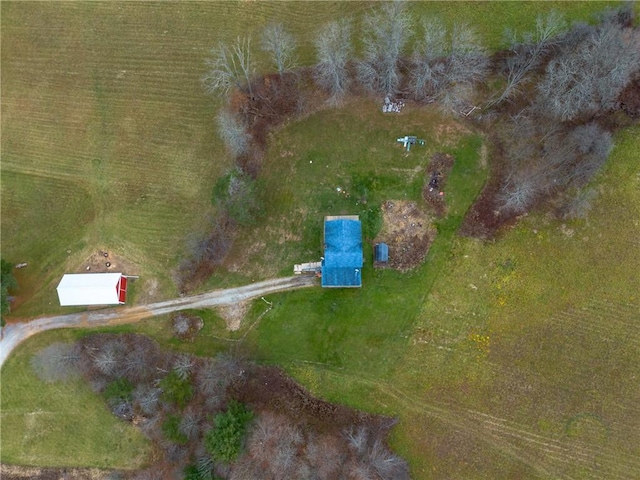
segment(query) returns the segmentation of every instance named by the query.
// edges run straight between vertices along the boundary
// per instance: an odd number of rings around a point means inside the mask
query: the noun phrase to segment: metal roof
[[[374,258],[376,262],[388,262],[389,250],[387,243],[379,243],[375,245],[374,252]]]
[[[361,287],[361,271],[363,264],[361,222],[352,216],[344,217],[329,217],[325,219],[324,239],[325,243],[324,259],[322,263],[322,287]]]
[[[65,274],[61,280],[57,287],[57,291],[61,306],[109,305],[120,303],[119,293],[119,287],[122,273],[90,273],[88,274]]]

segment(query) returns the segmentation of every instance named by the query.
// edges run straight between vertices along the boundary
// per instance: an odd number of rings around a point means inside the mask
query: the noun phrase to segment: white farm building
[[[88,274],[65,274],[58,285],[57,290],[58,295],[61,306],[115,305],[116,304],[124,304],[126,299],[127,281],[127,277],[120,273],[90,273]]]

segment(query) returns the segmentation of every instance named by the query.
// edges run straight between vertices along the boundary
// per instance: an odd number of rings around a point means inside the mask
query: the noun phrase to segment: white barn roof
[[[121,304],[121,282],[126,290],[126,277],[122,283],[123,277],[121,273],[91,273],[89,274],[65,274],[58,285],[57,290],[61,306],[100,305]]]

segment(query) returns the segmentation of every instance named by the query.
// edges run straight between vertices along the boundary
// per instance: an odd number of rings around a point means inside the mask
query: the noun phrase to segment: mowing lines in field
[[[591,301],[582,308],[573,308],[560,312],[553,317],[551,321],[565,323],[575,328],[582,329],[589,333],[595,334],[606,340],[612,340],[612,336],[618,340],[640,346],[640,306],[636,305],[610,301],[603,299],[597,299]]]
[[[406,393],[386,382],[371,378],[363,374],[354,374],[336,370],[324,365],[315,367],[339,377],[347,377],[355,383],[367,384],[382,393],[391,397],[408,411],[426,415],[450,425],[455,430],[469,434],[495,448],[499,454],[519,460],[545,475],[572,480],[572,472],[580,472],[580,478],[584,478],[620,480],[640,475],[640,458],[620,451],[616,448],[603,446],[591,446],[566,438],[556,438],[535,433],[527,426],[507,419],[449,404],[441,404],[431,400],[426,401]]]
[[[515,450],[522,450],[522,455],[531,455],[532,451],[539,462],[546,463],[548,469],[561,472],[564,464],[580,469],[592,478],[615,479],[626,479],[631,472],[640,473],[640,459],[634,456],[620,452],[619,450],[602,446],[593,447],[566,440],[556,439],[531,432],[523,425],[484,413],[468,410],[464,413],[469,420],[478,422],[488,434],[501,442],[509,442]]]

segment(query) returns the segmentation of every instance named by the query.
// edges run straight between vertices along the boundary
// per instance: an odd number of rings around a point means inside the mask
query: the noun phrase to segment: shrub
[[[180,429],[181,419],[182,418],[178,415],[169,414],[163,423],[161,428],[164,435],[170,441],[180,445],[184,445],[188,442],[188,438]]]
[[[116,403],[122,401],[130,401],[133,397],[134,386],[131,382],[124,378],[119,378],[107,384],[103,394],[110,403]]]
[[[237,459],[241,451],[246,434],[248,424],[253,417],[253,413],[244,405],[234,400],[229,403],[226,411],[215,416],[215,427],[207,432],[205,439],[205,444],[209,452],[215,460],[226,463],[230,463]]]
[[[193,388],[188,378],[182,379],[177,371],[173,370],[160,381],[160,387],[162,390],[162,398],[168,402],[178,405],[180,408],[184,408],[193,395]]]

